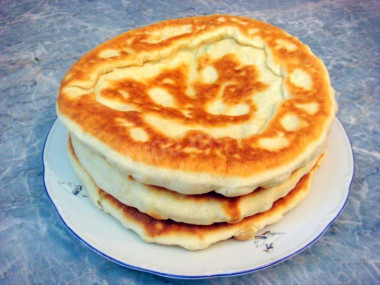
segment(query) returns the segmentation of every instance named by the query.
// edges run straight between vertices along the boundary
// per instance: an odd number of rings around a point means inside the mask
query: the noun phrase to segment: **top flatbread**
[[[160,186],[185,194],[200,194],[215,190],[232,196],[245,194],[260,186],[269,187],[280,184],[295,170],[301,168],[321,154],[337,108],[326,68],[307,46],[280,29],[256,20],[240,17],[215,15],[167,21],[127,32],[99,46],[81,58],[70,70],[63,79],[57,103],[57,114],[71,134],[100,154],[124,173],[143,183]]]

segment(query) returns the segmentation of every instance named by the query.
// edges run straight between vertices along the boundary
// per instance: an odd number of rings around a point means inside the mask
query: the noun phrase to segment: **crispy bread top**
[[[195,187],[205,192],[216,190],[226,193],[244,194],[259,186],[271,186],[282,182],[294,171],[320,155],[337,108],[327,71],[321,60],[314,56],[308,47],[282,30],[263,22],[247,18],[222,15],[212,15],[166,21],[124,33],[98,46],[76,62],[63,79],[57,102],[57,112],[61,120],[72,134],[108,159],[111,163],[141,182],[160,186],[190,195]]]

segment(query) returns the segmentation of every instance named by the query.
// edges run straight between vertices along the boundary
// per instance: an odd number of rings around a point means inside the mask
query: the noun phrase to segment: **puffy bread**
[[[244,218],[270,209],[275,201],[289,193],[295,186],[302,176],[308,173],[315,164],[316,160],[311,161],[304,167],[293,172],[289,178],[278,186],[266,189],[263,188],[257,189],[253,192],[242,196],[230,198],[214,193],[210,193],[198,195],[185,195],[159,187],[140,183],[132,178],[125,175],[116,168],[107,162],[105,158],[92,151],[82,143],[73,137],[68,141],[69,145],[72,143],[73,150],[78,160],[82,166],[88,173],[98,187],[124,204],[136,208],[140,211],[158,219],[170,219],[179,222],[202,225],[207,225],[219,222],[235,223],[240,221]]]
[[[199,194],[215,191],[228,196],[243,195],[258,187],[272,187],[285,181],[293,171],[303,167],[322,153],[337,107],[327,71],[323,63],[299,40],[280,29],[263,22],[248,18],[222,15],[212,15],[166,21],[126,32],[100,45],[81,58],[68,72],[62,82],[57,102],[57,111],[59,119],[74,136],[104,157],[113,165],[142,183],[160,186],[184,194]]]
[[[169,220],[158,220],[146,214],[139,212],[136,208],[130,207],[122,203],[109,194],[98,188],[88,173],[81,165],[74,153],[73,149],[69,144],[68,151],[70,161],[76,174],[86,188],[93,203],[100,209],[116,218],[123,226],[134,231],[145,241],[168,245],[177,245],[190,250],[197,250],[206,248],[212,244],[233,237],[239,240],[247,240],[253,237],[257,231],[263,228],[267,225],[277,222],[282,218],[284,214],[293,208],[305,198],[309,190],[312,176],[319,163],[307,174],[301,178],[293,190],[286,196],[276,201],[270,210],[265,212],[248,217],[241,221],[233,224],[225,223],[218,223],[210,225],[194,225],[176,222]]]

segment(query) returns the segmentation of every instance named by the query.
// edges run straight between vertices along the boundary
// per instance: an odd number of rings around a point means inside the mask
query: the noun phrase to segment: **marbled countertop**
[[[23,1],[1,0],[0,8],[0,186],[0,284],[83,284],[186,283],[128,269],[106,260],[79,242],[60,220],[54,207],[45,193],[43,181],[43,167],[41,157],[45,139],[51,126],[56,119],[55,102],[60,81],[73,63],[83,54],[102,42],[124,31],[166,19],[215,13],[241,15],[263,20],[283,28],[310,46],[315,54],[323,59],[329,71],[340,108],[337,115],[344,126],[351,140],[355,157],[355,175],[346,209],[317,242],[301,253],[285,262],[264,270],[238,277],[211,279],[197,282],[220,284],[321,284],[326,281],[330,284],[378,284],[380,277],[380,188],[379,184],[380,148],[380,1],[242,1],[238,0],[216,1],[195,0],[191,1]]]

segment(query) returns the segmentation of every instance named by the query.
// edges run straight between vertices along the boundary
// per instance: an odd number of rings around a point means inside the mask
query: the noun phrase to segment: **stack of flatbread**
[[[177,245],[193,250],[205,248],[213,243],[233,237],[240,240],[251,239],[258,230],[281,219],[284,214],[298,204],[307,194],[312,176],[320,161],[337,107],[327,71],[322,62],[298,39],[277,28],[263,22],[247,18],[224,15],[213,15],[167,21],[126,32],[97,47],[76,62],[63,79],[57,103],[57,115],[69,132],[68,152],[74,171],[87,189],[94,204],[117,219],[126,227],[134,231],[145,241],[169,245]]]

